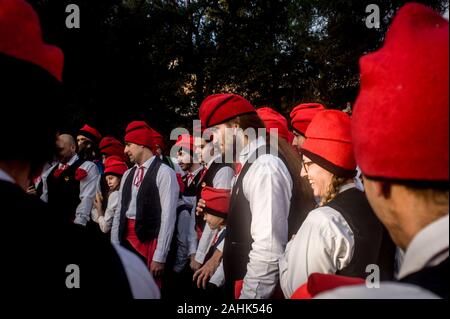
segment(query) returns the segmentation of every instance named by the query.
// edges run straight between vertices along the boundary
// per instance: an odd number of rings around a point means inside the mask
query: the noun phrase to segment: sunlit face
[[[124,152],[129,158],[131,163],[140,164],[144,152],[144,148],[143,146],[132,143],[126,143],[125,146]]]
[[[211,229],[216,230],[214,229],[219,229],[222,224],[223,226],[224,220],[225,219],[214,215],[212,215],[207,213],[203,213],[203,218],[210,227]]]
[[[82,135],[78,135],[76,139],[77,141],[78,147],[80,147],[84,142],[91,141],[91,140],[86,137]]]
[[[331,185],[332,181],[333,174],[319,166],[319,165],[313,162],[307,157],[303,156],[303,170],[306,172],[308,180],[313,190],[315,196],[322,198],[326,195]]]
[[[118,176],[112,175],[106,175],[106,181],[108,186],[110,190],[117,189],[119,187],[120,183],[120,178]]]
[[[191,168],[193,164],[191,155],[185,150],[184,149],[180,149],[177,153],[177,160],[180,167],[183,171],[187,171]]]

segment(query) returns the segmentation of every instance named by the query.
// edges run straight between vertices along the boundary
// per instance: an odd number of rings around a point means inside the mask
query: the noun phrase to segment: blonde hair
[[[345,183],[348,179],[347,177],[339,177],[335,175],[333,175],[330,185],[328,187],[327,193],[322,198],[318,206],[322,206],[328,203],[334,199],[337,195],[338,194],[340,189]]]

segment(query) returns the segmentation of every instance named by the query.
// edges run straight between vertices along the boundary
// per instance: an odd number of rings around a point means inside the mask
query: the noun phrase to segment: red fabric
[[[122,176],[128,169],[128,167],[124,161],[120,160],[118,160],[116,156],[113,156],[106,159],[104,164],[105,166],[104,175],[110,174],[114,174]]]
[[[237,176],[238,176],[242,168],[242,164],[238,162],[239,163],[234,163],[234,175]]]
[[[86,124],[79,130],[79,134],[82,135],[84,131],[85,132],[89,133],[92,135],[96,138],[95,142],[99,142],[100,141],[102,137],[98,130],[93,127]]]
[[[293,294],[290,299],[310,299],[319,294],[320,293],[340,287],[347,286],[364,284],[365,280],[360,278],[348,277],[336,275],[328,274],[313,273],[308,277],[308,281],[304,284],[299,287]]]
[[[364,56],[360,59],[361,85],[359,94],[354,105],[352,131],[354,141],[355,157],[363,173],[368,176],[389,179],[449,182],[449,24],[440,14],[425,6],[415,3],[410,3],[403,6],[396,15],[386,36],[384,44],[379,50]]]
[[[184,193],[185,187],[185,185],[182,179],[182,175],[180,173],[176,173],[177,181],[180,189],[180,193]]]
[[[160,147],[163,151],[165,147],[164,141],[164,138],[159,132],[152,128],[150,128],[151,130],[151,136],[153,145],[152,146],[152,151],[155,153],[157,147]]]
[[[54,171],[53,176],[57,178],[60,176],[63,171],[69,167],[69,165],[65,164],[59,167]]]
[[[244,114],[255,113],[256,111],[252,104],[241,96],[233,94],[215,94],[207,97],[202,103],[200,107],[199,114],[202,126],[206,128],[221,124],[238,116]]]
[[[153,240],[142,243],[138,238],[135,231],[135,220],[131,219],[127,219],[126,239],[136,251],[140,254],[145,258],[147,262],[147,266],[149,270],[152,262],[155,251],[157,247],[157,239],[153,239]],[[155,281],[161,289],[161,282],[155,278]]]
[[[244,281],[242,280],[237,280],[239,281],[235,281],[235,285],[234,294],[235,299],[239,299],[239,297],[240,297],[243,286]]]
[[[144,146],[150,149],[154,147],[152,139],[152,129],[148,125],[148,124],[143,121],[134,121],[127,125],[125,139],[125,143],[131,143]]]
[[[201,197],[206,203],[206,211],[208,211],[208,208],[218,212],[218,213],[226,215],[228,212],[230,201],[231,193],[229,189],[222,189],[205,186],[201,192]],[[213,215],[216,215],[216,213],[212,211],[207,212]],[[218,217],[223,217],[222,215]]]
[[[62,77],[64,57],[63,53],[58,47],[49,45],[43,42],[38,16],[31,5],[22,0],[0,0],[0,53],[2,53],[34,64],[42,68],[51,74],[60,81],[62,81]]]
[[[177,147],[182,148],[185,150],[193,150],[194,144],[194,137],[191,135],[187,134],[183,134],[179,136],[175,144]]]
[[[306,139],[301,148],[325,159],[340,168],[348,170],[356,170],[356,165],[353,152],[351,134],[351,119],[346,113],[336,110],[325,110],[316,115],[306,131]]]
[[[100,152],[106,155],[107,157],[112,156],[118,156],[122,158],[125,162],[124,150],[124,146],[120,141],[113,137],[107,136],[102,139],[99,144],[99,148]]]
[[[88,174],[87,171],[81,168],[77,168],[77,170],[75,172],[75,179],[78,181],[80,181],[87,177]]]
[[[136,177],[135,175],[133,184],[137,187],[141,187],[140,186],[144,178],[145,173],[144,169],[145,170],[144,166],[142,166],[137,168]]]
[[[321,111],[325,110],[325,108],[322,104],[316,103],[303,103],[293,108],[290,114],[291,124],[294,129],[301,134],[305,135],[306,131],[308,127],[315,115]]]
[[[288,123],[285,117],[271,108],[267,107],[263,107],[256,110],[258,115],[264,123],[269,132],[273,131],[274,129],[278,129],[278,136],[288,141],[289,135]]]

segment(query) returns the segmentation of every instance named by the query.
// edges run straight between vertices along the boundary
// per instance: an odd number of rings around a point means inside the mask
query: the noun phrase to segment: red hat
[[[238,95],[232,94],[215,94],[207,97],[202,103],[200,107],[199,114],[202,125],[207,128],[226,122],[240,115],[248,114],[256,112],[255,108],[251,105],[249,101]]]
[[[103,138],[100,142],[99,147],[100,152],[104,154],[108,157],[115,155],[123,158],[124,156],[124,146],[120,141],[113,137],[108,136]]]
[[[104,175],[109,175],[107,174],[121,176],[128,170],[126,163],[121,160],[118,160],[117,156],[113,156],[108,158],[105,160],[105,166]]]
[[[398,180],[447,182],[449,177],[449,22],[432,10],[420,4],[410,3],[402,7],[399,11],[386,35],[384,46],[377,51],[360,58],[361,80],[361,88],[354,107],[352,130],[356,160],[363,173],[369,177]]]
[[[153,143],[153,147],[155,150],[158,145],[161,149],[164,149],[165,145],[164,143],[164,139],[162,135],[157,131],[155,129],[151,128],[151,134]]]
[[[177,181],[179,186],[180,192],[180,193],[184,193],[185,187],[185,185],[183,181],[182,176],[180,173],[176,173]]]
[[[134,121],[129,123],[126,129],[125,140],[126,143],[131,143],[144,146],[152,150],[153,143],[152,138],[152,131],[148,124],[143,121]]]
[[[229,189],[223,189],[213,188],[205,185],[201,192],[201,198],[206,201],[206,206],[204,209],[205,212],[212,215],[223,218],[226,218],[228,213],[231,193]]]
[[[0,0],[0,53],[22,60],[29,62],[40,67],[45,70],[61,82],[62,80],[63,65],[64,57],[62,51],[57,47],[45,44],[42,39],[41,30],[37,14],[29,4],[21,0]]]
[[[306,132],[306,139],[301,148],[302,154],[306,156],[321,167],[338,176],[343,177],[353,177],[356,173],[356,165],[354,157],[351,139],[351,119],[346,113],[336,110],[325,110],[316,115],[309,126]]]
[[[101,135],[98,130],[86,124],[79,130],[78,135],[84,136],[94,142],[98,143],[101,139],[102,136]]]
[[[278,129],[278,136],[288,141],[289,137],[289,133],[288,124],[286,118],[271,108],[267,107],[263,107],[256,110],[258,115],[264,123],[269,132],[273,129]]]
[[[187,134],[184,134],[180,135],[174,145],[180,148],[182,148],[185,150],[189,150],[187,151],[193,150],[194,143],[194,139],[192,135]]]
[[[316,103],[303,103],[293,108],[290,114],[291,124],[294,130],[298,133],[304,135],[309,125],[316,114],[321,111],[325,110],[325,108],[322,104]]]

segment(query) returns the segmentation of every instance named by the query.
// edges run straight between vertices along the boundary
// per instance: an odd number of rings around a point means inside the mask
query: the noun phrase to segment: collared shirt
[[[176,228],[177,226],[177,244],[175,262],[173,268],[174,272],[180,273],[185,267],[188,261],[189,257],[189,238],[191,223],[191,214],[188,210],[184,210],[179,213]],[[178,208],[186,203],[184,198],[178,200]]]
[[[336,210],[328,206],[322,206],[315,209],[310,212],[294,238],[287,244],[285,252],[279,262],[281,288],[286,298],[288,298],[303,284],[307,281],[310,274],[315,273],[333,274],[347,266],[350,262],[352,258],[354,249],[354,236],[353,232],[343,216]],[[341,186],[339,193],[355,187],[354,182]]]
[[[206,223],[196,251],[195,260],[203,265],[206,256],[212,244],[213,239],[217,236],[217,230],[212,230]],[[231,189],[234,176],[234,172],[232,168],[228,166],[225,166],[216,172],[216,174],[213,179],[213,188],[226,189]],[[206,165],[206,169],[209,169],[213,163],[217,160],[221,158],[220,154],[210,160]],[[223,250],[223,242],[221,246]]]
[[[278,282],[278,262],[283,253],[288,239],[288,218],[290,207],[290,201],[292,196],[293,182],[287,167],[280,158],[271,154],[265,154],[259,156],[250,167],[243,179],[242,188],[243,193],[250,205],[252,219],[250,232],[253,240],[252,248],[249,254],[249,261],[240,297],[244,299],[270,298],[273,293]],[[251,141],[241,152],[238,159],[243,167],[247,161],[259,147],[267,145],[263,136]]]
[[[4,171],[1,168],[0,171],[0,181],[2,181],[9,182],[14,184],[16,183],[12,177]]]
[[[119,191],[115,191],[110,193],[108,199],[106,208],[103,216],[99,216],[96,208],[94,206],[91,213],[91,217],[94,222],[98,223],[100,228],[102,232],[107,233],[111,230],[111,228],[116,210],[118,205],[119,197]]]
[[[426,267],[435,266],[439,264],[449,257],[449,214],[424,227],[416,236],[415,236],[406,250],[402,265],[398,275],[399,280]],[[363,285],[340,288],[326,292],[316,297],[323,299],[346,298],[373,299],[423,299],[438,298],[440,297],[431,292],[418,286],[403,283],[393,282],[381,282],[379,288],[375,289],[370,289]]]
[[[174,230],[176,217],[176,209],[178,201],[179,192],[179,188],[176,176],[175,171],[166,165],[161,165],[156,176],[156,183],[159,193],[161,208],[161,221],[160,228],[157,240],[157,246],[153,258],[155,262],[165,263],[169,249]],[[119,243],[118,232],[120,220],[121,200],[122,193],[125,182],[132,169],[128,169],[122,177],[119,193],[119,203],[114,216],[113,225],[111,231],[111,241],[114,243]],[[140,187],[132,184],[132,195],[129,207],[126,213],[127,218],[136,219],[136,198]],[[155,156],[153,156],[142,165],[144,168],[144,178]],[[139,171],[136,169],[133,181]]]
[[[217,287],[221,287],[223,286],[225,282],[225,278],[223,266],[223,261],[222,259],[218,267],[210,279],[209,282],[217,286]],[[216,249],[222,252],[223,252],[223,248],[225,240],[225,237],[218,245]],[[214,237],[216,238],[220,237],[222,233],[222,232],[226,231],[226,227],[223,227],[218,231],[216,236]]]
[[[79,196],[80,200],[80,203],[77,207],[75,214],[75,218],[74,223],[76,224],[85,225],[90,219],[91,212],[95,198],[98,178],[99,178],[99,172],[97,167],[94,163],[89,161],[86,161],[79,167],[87,172],[87,176],[80,181],[80,192]],[[47,183],[48,173],[52,171],[56,166],[60,167],[63,165],[60,163],[53,165],[43,176],[43,193],[41,198],[44,202],[48,202],[48,188]],[[66,164],[70,166],[74,164],[79,158],[78,155],[74,155]]]

